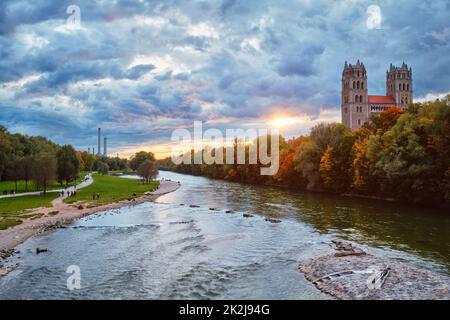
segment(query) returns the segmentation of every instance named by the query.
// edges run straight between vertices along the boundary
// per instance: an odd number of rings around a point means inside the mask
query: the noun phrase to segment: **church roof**
[[[393,98],[389,96],[384,96],[370,95],[368,97],[368,103],[379,104],[395,104],[396,102]]]

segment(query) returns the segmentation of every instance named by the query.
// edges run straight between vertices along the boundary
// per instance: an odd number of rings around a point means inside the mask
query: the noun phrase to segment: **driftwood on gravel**
[[[450,277],[427,270],[418,268],[396,260],[378,257],[369,254],[340,256],[330,253],[330,254],[300,262],[299,269],[304,273],[306,278],[313,283],[322,291],[334,296],[339,299],[408,300],[416,299],[421,300],[436,299],[449,300]]]

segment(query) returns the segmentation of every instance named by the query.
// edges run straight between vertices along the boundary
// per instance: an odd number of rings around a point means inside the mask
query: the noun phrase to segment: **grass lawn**
[[[65,199],[65,203],[73,203],[79,201],[86,202],[93,206],[97,206],[111,203],[127,199],[132,198],[134,193],[138,196],[142,196],[145,192],[156,189],[159,184],[159,181],[153,181],[149,184],[143,184],[141,180],[135,179],[131,179],[109,176],[105,176],[98,174],[93,174],[94,181],[92,185],[78,191],[76,196]],[[92,196],[94,192],[100,195],[99,200],[93,200]]]
[[[134,174],[137,172],[130,169],[127,169],[123,170],[110,170],[109,173],[110,175],[127,174]]]
[[[19,224],[22,222],[22,219],[35,217],[37,215],[33,214],[27,213],[27,209],[31,209],[41,207],[51,207],[51,201],[57,197],[59,193],[48,193],[47,195],[37,196],[26,196],[10,198],[6,198],[0,199],[0,230],[5,229],[11,226]]]
[[[18,181],[17,182],[17,193],[29,192],[40,191],[43,189],[41,188],[37,189],[35,184],[31,181],[28,181],[28,185],[26,190],[26,185],[24,180],[20,180]],[[0,195],[3,195],[3,191],[8,191],[9,194],[10,190],[15,190],[15,182],[13,181],[0,181]],[[50,185],[48,186],[47,190],[49,190],[60,189],[64,187],[59,184],[59,183],[55,181]],[[84,172],[80,172],[79,174],[79,178],[77,183],[79,183],[83,180],[86,173]],[[72,182],[68,184],[71,186],[75,184],[75,182]]]

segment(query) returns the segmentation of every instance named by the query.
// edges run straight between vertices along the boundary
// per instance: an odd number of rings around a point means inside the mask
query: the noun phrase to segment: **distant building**
[[[369,95],[367,88],[367,73],[364,64],[358,60],[355,66],[345,62],[344,69],[342,75],[342,83],[341,106],[342,123],[352,130],[360,128],[365,122],[369,121],[370,116],[383,111],[393,106],[397,106],[404,108],[413,102],[413,94],[412,71],[404,62],[401,67],[396,67],[391,64],[389,70],[386,71],[386,96],[376,95]]]

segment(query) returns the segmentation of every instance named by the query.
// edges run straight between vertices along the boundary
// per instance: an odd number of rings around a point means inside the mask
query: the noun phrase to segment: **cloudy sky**
[[[59,143],[69,143],[82,150],[96,146],[96,128],[101,127],[109,139],[109,151],[125,156],[141,148],[155,151],[160,157],[167,154],[171,133],[175,128],[191,128],[194,120],[203,120],[206,127],[225,128],[261,128],[279,126],[287,136],[306,133],[311,126],[320,121],[340,121],[340,81],[344,60],[355,63],[358,58],[365,62],[368,73],[370,94],[385,94],[385,70],[391,62],[399,66],[404,61],[413,67],[415,99],[431,98],[450,91],[450,0],[396,0],[388,1],[326,0],[243,0],[191,1],[185,0],[149,1],[73,0],[65,1],[43,0],[0,0],[0,123],[12,132],[46,136]],[[371,5],[379,6],[381,14],[381,28],[368,24],[367,8]],[[66,8],[73,4],[80,8],[80,24],[70,18]]]

